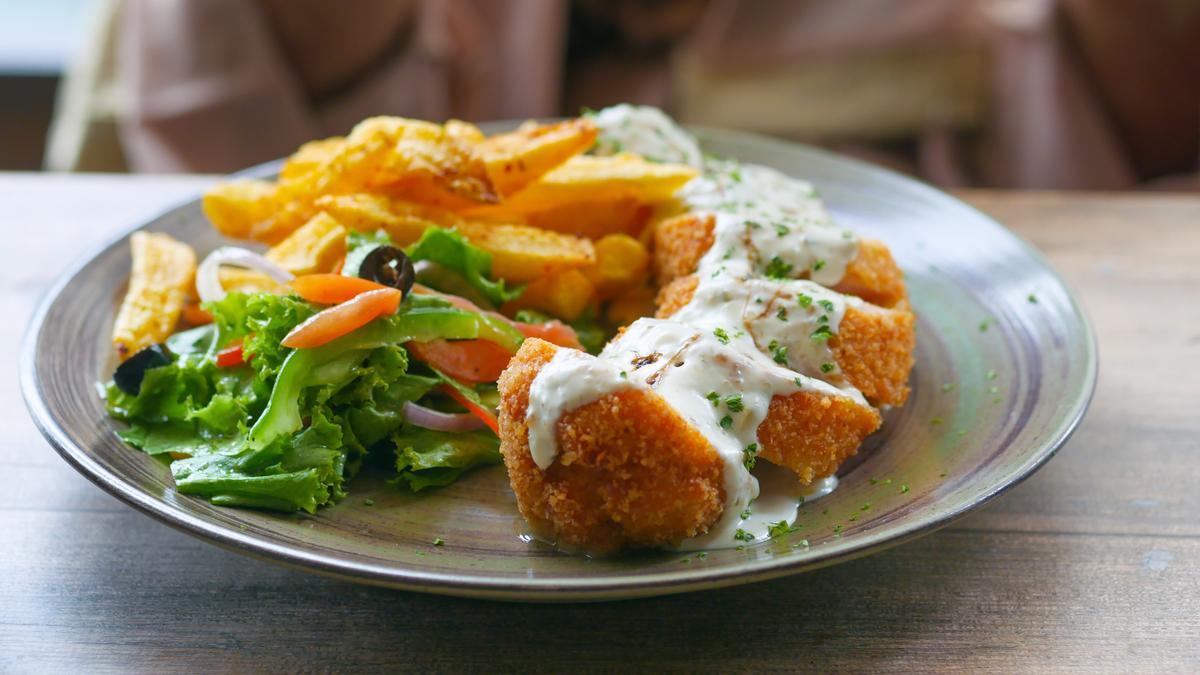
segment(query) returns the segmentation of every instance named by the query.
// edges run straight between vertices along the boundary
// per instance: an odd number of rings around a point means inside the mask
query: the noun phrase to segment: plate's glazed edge
[[[136,509],[190,535],[210,541],[232,551],[330,577],[397,589],[493,600],[548,602],[611,600],[670,594],[766,580],[859,558],[910,541],[945,526],[1024,481],[1057,454],[1082,421],[1094,395],[1098,378],[1098,350],[1093,324],[1074,290],[1030,243],[978,209],[923,182],[838,155],[840,161],[853,163],[893,182],[950,199],[1015,240],[1063,289],[1082,328],[1084,353],[1080,359],[1085,369],[1069,410],[1064,413],[1038,453],[1009,473],[1010,477],[969,501],[896,529],[867,533],[811,551],[809,556],[790,561],[786,555],[752,561],[735,570],[682,570],[637,578],[605,577],[598,582],[583,578],[568,583],[524,578],[518,585],[501,579],[466,578],[455,574],[426,574],[332,559],[289,546],[275,544],[207,524],[137,490],[93,460],[61,432],[41,393],[35,358],[46,315],[66,285],[95,258],[159,218],[195,201],[193,197],[165,210],[156,217],[127,228],[84,253],[63,272],[41,299],[24,334],[20,353],[20,384],[26,405],[38,429],[60,456],[93,483]],[[747,132],[722,132],[797,147],[809,152],[834,155],[824,151]],[[239,172],[239,176],[270,175],[281,163],[277,160]]]

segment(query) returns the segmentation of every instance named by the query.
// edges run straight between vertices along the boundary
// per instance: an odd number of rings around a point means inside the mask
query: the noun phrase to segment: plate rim
[[[884,529],[826,544],[809,556],[792,561],[785,557],[759,558],[735,567],[710,570],[694,568],[634,576],[619,574],[565,579],[503,578],[447,572],[428,572],[340,559],[295,546],[274,542],[209,523],[133,486],[124,477],[103,467],[86,450],[69,439],[44,398],[36,362],[37,348],[47,315],[67,285],[96,258],[155,221],[198,201],[193,196],[132,225],[85,251],[64,270],[42,296],[23,335],[20,353],[20,386],[28,411],[40,433],[66,462],[95,485],[144,514],[188,534],[234,552],[339,579],[418,592],[493,600],[551,602],[611,600],[671,594],[761,581],[820,568],[873,554],[936,531],[1000,496],[1030,477],[1059,451],[1079,427],[1095,395],[1099,369],[1099,356],[1094,327],[1078,295],[1036,247],[989,215],[962,200],[923,181],[851,157],[763,134],[701,126],[688,126],[699,135],[716,135],[733,142],[772,145],[836,161],[931,198],[950,200],[1011,239],[1065,292],[1071,312],[1082,328],[1084,373],[1067,409],[1057,416],[1057,423],[1027,461],[1009,471],[974,498],[946,511],[933,511],[895,529]],[[255,177],[271,173],[283,160],[273,160],[230,175],[237,177]]]

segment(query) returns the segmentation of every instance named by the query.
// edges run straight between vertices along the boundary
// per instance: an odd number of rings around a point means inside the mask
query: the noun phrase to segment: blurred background
[[[0,169],[137,172],[227,172],[287,154],[305,140],[344,133],[360,118],[378,114],[482,120],[564,115],[623,101],[658,105],[683,121],[758,131],[830,147],[948,186],[1200,190],[1200,0],[339,0],[0,0]]]

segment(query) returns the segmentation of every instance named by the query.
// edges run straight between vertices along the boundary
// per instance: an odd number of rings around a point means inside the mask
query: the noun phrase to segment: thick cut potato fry
[[[596,288],[597,295],[602,299],[612,297],[630,288],[641,284],[647,279],[650,262],[650,255],[643,245],[637,240],[625,234],[615,234],[604,237],[595,243],[596,264],[585,269],[585,273]]]
[[[440,196],[450,201],[462,200],[470,204],[482,204],[495,203],[498,199],[485,165],[477,153],[469,132],[464,136],[464,127],[455,124],[453,135],[442,125],[401,118],[375,118],[376,128],[385,129],[385,134],[392,137],[392,145],[370,181],[370,185],[377,187],[393,185],[398,194],[411,196],[429,193],[434,197]]]
[[[604,201],[586,201],[562,205],[551,209],[529,213],[524,218],[529,225],[540,228],[596,240],[612,234],[626,234],[638,237],[654,210],[651,206],[630,198]]]
[[[463,140],[465,142],[474,145],[484,141],[485,137],[483,133],[478,127],[471,123],[456,119],[451,119],[446,121],[443,126],[446,134],[451,137]]]
[[[346,229],[337,220],[322,211],[266,253],[265,257],[297,276],[301,275],[328,272],[332,272],[346,256]]]
[[[120,308],[113,329],[112,342],[122,360],[146,347],[161,342],[171,335],[180,316],[195,275],[196,257],[191,247],[164,234],[158,233],[137,232],[131,236],[132,269],[128,290]]]
[[[416,241],[426,229],[433,226],[450,228],[458,225],[462,220],[452,212],[390,198],[386,196],[367,193],[357,193],[344,195],[327,195],[316,200],[316,206],[350,229],[365,232],[385,230],[396,245],[407,245]]]
[[[280,180],[289,180],[297,178],[319,167],[325,162],[336,155],[346,143],[346,139],[342,137],[332,137],[326,139],[311,141],[304,144],[286,160],[280,172]]]
[[[591,120],[584,118],[577,118],[553,124],[524,127],[516,131],[490,137],[479,144],[478,150],[492,184],[499,195],[508,196],[529,185],[557,166],[588,149],[595,141],[599,130]]]
[[[606,309],[606,315],[609,321],[616,326],[627,326],[640,318],[654,315],[656,293],[654,289],[647,285],[643,284],[627,290],[609,303]]]
[[[630,153],[604,157],[581,155],[573,157],[524,189],[508,198],[498,206],[478,209],[483,212],[490,210],[512,214],[523,214],[550,209],[577,202],[631,199],[643,203],[655,203],[669,199],[676,191],[696,175],[696,169],[685,165],[653,163]]]
[[[317,205],[349,228],[360,231],[385,230],[397,245],[407,245],[416,241],[428,227],[455,228],[471,243],[492,254],[492,271],[494,276],[517,283],[525,283],[559,270],[589,266],[595,262],[594,248],[591,241],[515,223],[471,221],[448,211],[372,194],[326,196],[317,200]]]
[[[533,309],[545,312],[557,318],[567,321],[578,319],[594,298],[594,287],[584,274],[573,268],[550,275],[544,276],[530,283],[517,299],[508,303],[502,308],[505,313],[511,314],[521,309]]]
[[[595,261],[594,245],[588,240],[517,224],[485,223],[464,220],[457,225],[458,229],[469,241],[492,255],[492,272],[494,276],[517,283],[531,282],[564,270],[591,266]]]
[[[232,182],[219,184],[205,193],[202,202],[203,212],[221,234],[236,239],[248,239],[258,224],[271,219],[274,209],[277,186],[273,182],[258,180],[240,180]]]

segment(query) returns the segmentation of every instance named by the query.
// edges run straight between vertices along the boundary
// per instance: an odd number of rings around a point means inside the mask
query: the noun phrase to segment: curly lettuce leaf
[[[424,232],[418,241],[406,249],[407,254],[413,262],[427,260],[456,273],[473,289],[479,293],[495,307],[519,296],[523,291],[523,286],[507,289],[504,280],[491,280],[492,257],[489,253],[471,244],[460,234],[453,230],[431,227]]]
[[[372,232],[350,231],[347,236],[347,252],[341,271],[343,276],[358,277],[362,262],[371,251],[381,246],[392,245],[392,241],[386,232],[382,230]]]
[[[443,432],[406,425],[392,436],[396,449],[396,467],[398,475],[390,484],[416,492],[431,487],[440,487],[454,482],[465,472],[477,467],[493,465],[502,461],[499,449],[499,440],[494,434],[484,430],[468,432]]]

